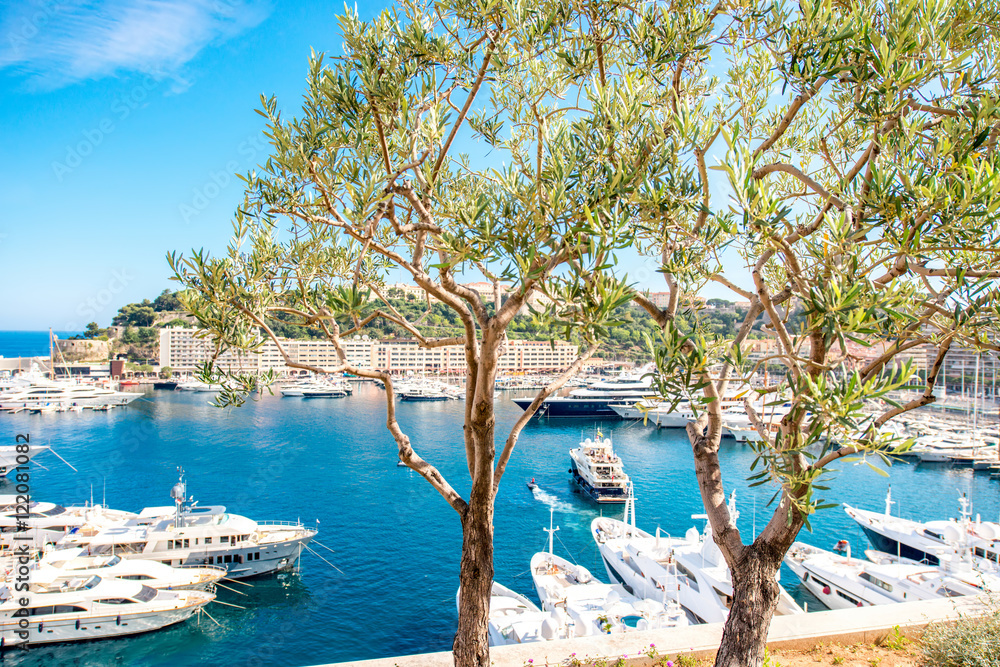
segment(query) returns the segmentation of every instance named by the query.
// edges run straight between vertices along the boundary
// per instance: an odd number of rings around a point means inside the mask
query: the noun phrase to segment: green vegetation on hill
[[[189,322],[180,318],[157,322],[159,314],[182,310],[176,291],[164,290],[157,298],[122,306],[112,320],[112,325],[125,327],[120,337],[117,353],[125,352],[132,361],[151,359],[157,355],[157,328],[173,326],[190,326]],[[632,305],[624,305],[615,310],[614,315],[620,325],[612,328],[597,357],[640,360],[648,357],[646,336],[657,338],[660,329],[644,311]],[[391,306],[428,336],[441,337],[462,335],[462,326],[456,312],[440,303],[431,304],[429,311],[425,301],[390,288],[388,295]],[[681,330],[690,330],[697,318],[712,334],[722,337],[732,336],[746,311],[723,299],[709,299],[703,307],[686,311],[678,315],[678,325]],[[559,331],[547,331],[540,326],[537,318],[529,312],[516,316],[509,330],[510,338],[533,340],[562,339],[565,333]],[[276,335],[292,340],[316,340],[325,338],[322,328],[296,326],[280,315],[268,322]],[[378,317],[358,334],[388,339],[413,337],[401,326]],[[73,338],[109,340],[108,330],[93,322],[88,324],[83,334]],[[343,331],[351,328],[354,324],[346,320],[339,322]],[[486,304],[487,311],[493,311],[493,304]],[[760,337],[759,328],[750,338]],[[384,307],[372,302],[371,308]]]

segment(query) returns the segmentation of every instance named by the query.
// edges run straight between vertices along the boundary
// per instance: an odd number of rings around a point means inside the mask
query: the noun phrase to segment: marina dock
[[[768,647],[775,649],[809,649],[821,643],[853,644],[878,642],[897,628],[904,635],[915,636],[929,624],[985,615],[992,609],[986,596],[911,602],[899,604],[773,617],[768,636]],[[571,664],[578,660],[585,665],[603,659],[610,665],[623,658],[627,667],[644,667],[658,664],[661,656],[689,655],[693,657],[713,656],[722,638],[723,623],[711,623],[676,629],[656,630],[510,646],[492,647],[490,651],[491,664],[495,667],[515,667]],[[369,660],[326,664],[319,667],[451,667],[454,663],[450,651]],[[648,656],[649,647],[655,647],[657,658]]]

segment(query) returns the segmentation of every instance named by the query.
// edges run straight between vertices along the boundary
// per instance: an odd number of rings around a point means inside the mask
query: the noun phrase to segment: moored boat
[[[706,527],[702,533],[692,526],[682,538],[661,535],[658,528],[655,536],[637,528],[634,521],[634,499],[626,503],[625,519],[621,521],[607,517],[595,518],[591,524],[591,530],[609,577],[635,596],[659,601],[674,600],[689,613],[692,621],[699,623],[725,622],[733,600],[732,574],[712,536],[711,526],[705,515],[695,515],[691,518],[706,520]],[[782,587],[775,612],[780,615],[804,613],[801,608]],[[736,520],[735,498],[730,496],[730,515]]]
[[[89,577],[95,575],[108,579],[117,579],[137,581],[156,589],[185,590],[214,590],[214,585],[228,574],[224,567],[207,565],[184,567],[174,567],[158,561],[133,559],[123,559],[117,554],[92,555],[82,548],[55,549],[46,553],[35,564],[30,576],[32,581],[49,582],[70,577]]]
[[[875,549],[879,551],[934,565],[940,564],[942,556],[952,557],[968,550],[975,568],[988,573],[1000,573],[1000,523],[972,519],[969,501],[963,494],[959,499],[961,514],[960,520],[936,520],[920,522],[891,515],[891,487],[886,496],[884,514],[844,505],[846,513],[856,521]]]
[[[91,576],[42,583],[32,582],[27,592],[12,592],[8,586],[0,587],[0,636],[4,646],[27,645],[118,637],[156,630],[185,620],[215,598],[213,593],[191,590],[175,591],[157,590],[138,581],[129,581]],[[26,628],[22,623],[23,619],[30,620]]]
[[[631,480],[624,471],[622,461],[613,451],[611,439],[603,437],[601,432],[597,430],[595,439],[585,438],[578,447],[570,450],[571,466],[570,471],[574,480],[586,496],[599,503],[623,503],[631,494]]]
[[[59,547],[85,546],[94,554],[115,554],[127,559],[151,559],[174,565],[216,565],[228,569],[228,578],[244,578],[293,568],[299,560],[303,551],[318,532],[298,522],[260,522],[229,512],[222,506],[197,506],[186,497],[186,485],[181,471],[181,480],[170,490],[176,505],[147,508],[137,515],[92,534],[72,533],[59,542]]]
[[[526,597],[494,581],[492,583],[488,619],[488,641],[490,646],[501,646],[531,643],[557,639],[564,639],[569,637],[565,623],[552,612],[543,611]],[[460,604],[461,588],[456,594],[456,605]]]
[[[893,603],[972,595],[1000,590],[1000,579],[986,575],[964,577],[950,568],[933,566],[872,551],[867,553],[873,560],[852,558],[849,543],[843,540],[837,543],[836,553],[798,542],[794,543],[783,561],[799,579],[802,585],[829,609],[844,609]],[[967,573],[973,572],[969,566]]]

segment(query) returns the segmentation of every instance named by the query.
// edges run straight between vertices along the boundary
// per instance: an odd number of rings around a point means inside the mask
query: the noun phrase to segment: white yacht
[[[257,522],[246,517],[229,513],[224,506],[198,506],[186,497],[186,486],[182,478],[171,490],[175,506],[146,508],[137,516],[108,527],[93,535],[69,534],[58,545],[63,547],[86,546],[94,554],[115,554],[127,559],[133,558],[155,560],[174,566],[217,565],[228,569],[228,578],[244,578],[293,568],[317,532],[297,522]]]
[[[315,387],[317,384],[316,380],[311,379],[307,380],[301,380],[284,386],[279,390],[283,397],[299,397],[303,396],[303,391],[306,389]]]
[[[130,635],[159,629],[185,620],[215,598],[214,594],[203,591],[171,591],[157,590],[138,582],[92,576],[56,581],[51,584],[31,583],[28,592],[12,592],[7,585],[0,588],[0,637],[4,646],[89,640]],[[26,597],[28,605],[21,606]],[[27,628],[21,624],[26,618]]]
[[[970,504],[964,493],[959,499],[962,518],[919,522],[891,515],[891,487],[886,496],[884,514],[844,505],[846,513],[857,522],[876,550],[883,552],[934,565],[940,564],[942,556],[959,556],[965,551],[969,551],[974,568],[987,573],[1000,573],[1000,523],[977,520],[972,522]]]
[[[636,528],[634,522],[634,499],[626,503],[625,521],[604,517],[594,518],[590,527],[609,577],[637,597],[661,601],[674,600],[688,612],[695,623],[725,622],[732,604],[733,588],[730,570],[712,536],[711,525],[707,520],[703,534],[692,526],[682,539],[663,536],[658,528],[655,536]],[[804,612],[782,587],[775,614],[796,614]],[[736,519],[735,499],[730,497],[730,514]],[[706,515],[693,515],[693,519],[707,519]]]
[[[343,398],[348,396],[348,392],[337,386],[327,383],[316,383],[312,386],[302,388],[302,394],[303,398]]]
[[[669,406],[669,402],[664,401],[658,398],[644,398],[637,401],[633,400],[625,400],[618,402],[610,403],[608,407],[614,411],[617,415],[623,419],[640,419],[651,421],[653,411],[663,405]],[[687,407],[687,402],[679,403],[676,408]]]
[[[29,461],[42,452],[48,451],[51,448],[47,446],[29,444],[26,451],[18,451],[19,446],[23,449],[24,445],[8,445],[0,446],[0,477],[10,475],[17,467],[26,465]]]
[[[402,401],[429,402],[455,400],[459,398],[454,392],[449,392],[439,387],[423,385],[409,387],[405,390],[401,391],[397,394],[398,398]]]
[[[552,612],[543,611],[527,598],[494,581],[492,585],[488,621],[488,641],[490,646],[500,646],[521,644],[569,638],[566,624]],[[456,595],[456,605],[458,605],[461,593],[460,588]]]
[[[975,438],[967,434],[963,435],[944,433],[919,436],[909,453],[924,463],[951,463],[955,458],[968,456],[974,458],[996,452],[996,445],[988,442],[981,438]]]
[[[0,495],[0,548],[8,549],[22,545],[38,548],[57,543],[71,533],[81,538],[94,535],[106,527],[136,516],[134,513],[110,509],[101,505],[90,505],[65,507],[54,503],[33,501],[26,504],[18,502],[19,495]]]
[[[344,378],[321,378],[317,377],[287,385],[280,389],[282,396],[289,397],[344,397],[353,393],[353,388]]]
[[[570,450],[571,466],[570,470],[574,480],[588,497],[599,503],[623,503],[631,496],[631,480],[624,471],[621,459],[613,452],[611,438],[604,438],[601,432],[597,430],[595,439],[585,438],[578,447]]]
[[[214,590],[214,584],[227,575],[227,570],[220,566],[173,567],[156,561],[133,559],[122,559],[118,554],[91,555],[83,548],[54,549],[42,555],[35,565],[30,577],[32,582],[51,582],[69,577],[89,577],[95,575],[108,579],[117,579],[137,581],[156,589],[187,590]]]
[[[874,551],[865,552],[872,560],[852,558],[849,543],[843,540],[837,543],[837,554],[796,541],[785,557],[785,562],[806,588],[829,609],[843,609],[892,603],[979,594],[985,591],[1000,592],[1000,579],[990,575],[973,576],[971,567],[967,568],[965,574],[943,567],[932,566]]]
[[[184,382],[178,383],[174,390],[181,391],[206,392],[218,392],[222,390],[222,385],[218,384],[210,384],[197,380],[190,380]]]
[[[79,384],[60,381],[38,381],[22,387],[15,387],[5,393],[0,394],[0,410],[34,410],[49,407],[54,411],[59,406],[73,407],[113,405],[124,406],[140,397],[139,393],[118,391],[91,384]]]
[[[620,403],[613,403],[608,406],[624,419],[642,419],[647,423],[663,428],[684,428],[690,421],[694,421],[697,416],[688,401],[681,401],[674,407],[670,401],[646,398],[639,401],[624,401]],[[725,396],[720,402],[720,407],[728,415],[746,415],[742,396]],[[760,412],[760,402],[758,398],[754,404]]]
[[[534,554],[530,562],[530,573],[543,609],[568,619],[568,635],[577,637],[686,626],[688,621],[685,611],[674,601],[640,600],[626,591],[620,584],[611,585],[597,581],[585,567],[574,564],[553,553],[552,537],[559,528],[552,528],[550,521],[549,536],[549,551]]]

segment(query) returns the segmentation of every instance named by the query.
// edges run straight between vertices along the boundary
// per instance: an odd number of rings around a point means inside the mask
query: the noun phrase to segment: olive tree
[[[665,137],[676,157],[666,174],[650,178],[633,198],[642,248],[659,263],[670,295],[668,307],[660,309],[641,293],[635,298],[664,329],[656,350],[658,387],[673,400],[689,399],[701,412],[687,427],[699,489],[717,542],[733,575],[734,596],[715,664],[720,667],[761,666],[768,627],[779,595],[776,574],[789,547],[823,502],[830,466],[851,456],[878,468],[908,443],[891,438],[882,428],[892,418],[935,401],[935,383],[950,348],[996,349],[1000,239],[998,169],[997,4],[965,0],[826,2],[667,2],[643,9],[627,35],[640,71],[660,82],[671,111],[664,116]],[[760,534],[747,541],[728,512],[718,452],[724,424],[719,399],[726,395],[750,396],[751,381],[763,365],[778,363],[785,372],[758,389],[769,403],[789,401],[791,408],[773,428],[748,399],[745,404],[760,436],[750,480],[776,487],[774,514]],[[699,310],[686,298],[714,282],[751,305],[735,332],[727,337],[709,336],[699,325]],[[752,360],[745,346],[753,331],[772,341],[772,353]],[[929,362],[918,388],[910,358],[926,354]],[[919,388],[907,401],[894,389]]]
[[[387,425],[403,462],[423,477],[458,514],[463,533],[458,630],[453,647],[455,664],[488,666],[487,619],[493,571],[493,512],[497,489],[521,431],[542,402],[583,366],[613,323],[612,311],[632,298],[624,275],[614,275],[615,252],[633,242],[632,208],[619,204],[645,179],[663,174],[667,145],[646,140],[663,133],[662,123],[643,101],[657,98],[658,82],[641,76],[605,76],[626,69],[604,49],[602,3],[446,1],[427,5],[405,0],[366,23],[350,10],[340,18],[344,54],[336,57],[312,56],[301,112],[289,118],[274,98],[261,100],[273,153],[258,170],[245,175],[246,199],[235,215],[233,242],[220,257],[201,251],[167,257],[177,278],[187,289],[179,297],[220,353],[252,353],[275,344],[289,366],[319,373],[345,371],[385,382]],[[406,330],[422,347],[462,346],[466,364],[464,442],[455,450],[466,459],[471,488],[465,498],[418,449],[396,417],[392,375],[350,362],[341,342],[377,318],[390,321]],[[542,391],[496,448],[494,382],[513,316],[527,307],[550,336],[579,341],[581,355]],[[434,337],[422,319],[409,320],[391,305],[386,284],[389,272],[404,273],[433,299],[455,311],[462,325],[456,336]],[[326,368],[306,365],[289,356],[270,325],[272,318],[319,329],[338,351],[339,363]],[[226,383],[219,403],[240,404],[252,389],[274,377],[208,365],[201,376]],[[484,277],[494,285],[494,298],[487,301],[460,281],[465,270]]]

